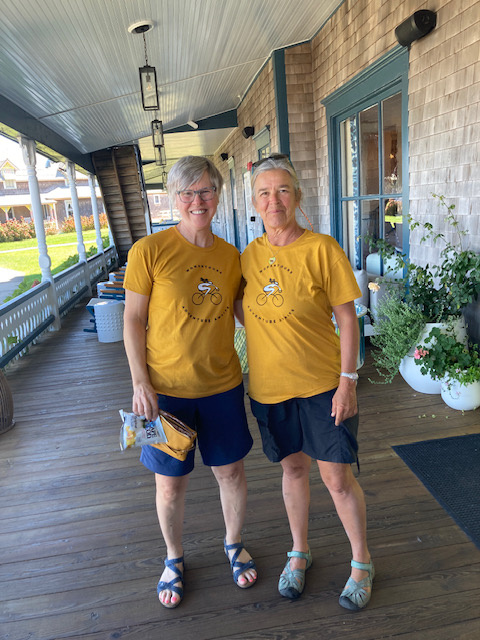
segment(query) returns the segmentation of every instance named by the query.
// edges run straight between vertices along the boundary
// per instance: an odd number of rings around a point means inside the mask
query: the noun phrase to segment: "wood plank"
[[[311,469],[312,500],[309,539],[314,558],[303,596],[295,604],[277,595],[277,581],[292,541],[281,497],[281,470],[265,460],[252,415],[248,413],[255,444],[246,461],[249,496],[244,538],[257,563],[260,579],[253,589],[241,590],[234,585],[222,548],[223,522],[216,483],[210,470],[197,461],[187,494],[184,544],[186,557],[186,593],[180,608],[170,611],[158,604],[155,587],[162,570],[164,548],[154,508],[153,475],[138,462],[138,451],[119,452],[119,408],[129,409],[131,386],[123,343],[99,343],[96,335],[83,332],[90,319],[85,307],[80,305],[65,318],[62,330],[42,337],[25,358],[6,369],[15,402],[16,427],[0,437],[0,544],[3,551],[0,569],[0,627],[8,640],[102,640],[120,638],[129,640],[188,639],[202,640],[355,638],[361,640],[394,637],[407,640],[474,640],[480,627],[480,552],[394,452],[391,445],[479,431],[479,412],[454,412],[438,398],[413,393],[400,378],[388,387],[369,384],[372,368],[370,356],[361,372],[359,391],[361,410],[361,483],[367,497],[370,545],[377,571],[372,601],[365,611],[353,617],[338,606],[338,596],[348,575],[349,545],[314,463]]]

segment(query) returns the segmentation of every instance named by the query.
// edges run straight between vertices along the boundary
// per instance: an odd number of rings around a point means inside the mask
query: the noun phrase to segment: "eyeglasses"
[[[263,158],[253,163],[252,164],[252,170],[253,170],[257,169],[260,165],[267,161],[272,160],[286,160],[290,165],[291,163],[289,156],[284,154],[278,154],[274,153],[276,154],[271,154],[270,156]]]
[[[202,201],[208,201],[213,199],[215,195],[216,191],[216,187],[212,186],[212,187],[205,188],[198,190],[187,190],[175,191],[181,202],[188,204],[194,201],[197,194]]]

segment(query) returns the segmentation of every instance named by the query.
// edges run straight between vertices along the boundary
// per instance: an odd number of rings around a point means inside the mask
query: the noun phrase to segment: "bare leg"
[[[364,494],[351,469],[350,465],[337,463],[318,461],[319,470],[322,478],[333,500],[338,515],[342,523],[352,548],[352,560],[363,563],[369,563],[371,559],[367,544],[366,521],[366,508]],[[369,573],[352,567],[351,576],[357,582],[367,576]]]
[[[225,538],[226,544],[232,544],[241,542],[241,532],[245,517],[247,497],[247,486],[243,460],[231,464],[212,467],[212,470],[218,483],[220,491],[220,497],[226,530]],[[237,581],[239,585],[243,586],[248,583],[255,583],[257,576],[255,569],[249,569],[240,575]],[[251,556],[246,550],[242,550],[237,559],[240,562],[245,563],[251,560]],[[234,551],[229,552],[230,560],[233,555]]]
[[[311,463],[311,458],[302,452],[287,456],[281,462],[283,470],[282,487],[284,502],[292,535],[293,545],[292,550],[304,552],[308,552],[308,523],[310,496],[309,475]],[[306,560],[299,558],[293,557],[289,559],[291,570],[306,568]]]
[[[155,474],[156,486],[156,503],[157,513],[161,530],[165,541],[168,558],[179,558],[183,556],[183,549],[182,540],[186,490],[188,483],[188,476],[172,477]],[[179,595],[167,589],[160,592],[158,597],[163,604],[175,604],[179,600]],[[169,582],[176,576],[169,568],[165,568],[160,580]],[[183,565],[178,567],[183,570]]]

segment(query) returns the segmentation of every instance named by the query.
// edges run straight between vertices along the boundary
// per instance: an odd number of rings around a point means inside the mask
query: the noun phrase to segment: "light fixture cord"
[[[150,66],[148,64],[147,49],[146,42],[145,33],[143,33],[144,48],[145,56],[145,60],[146,66]]]

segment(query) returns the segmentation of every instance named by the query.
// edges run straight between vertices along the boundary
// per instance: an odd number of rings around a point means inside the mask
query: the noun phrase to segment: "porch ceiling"
[[[143,111],[139,86],[138,68],[145,63],[143,36],[128,33],[129,24],[152,20],[155,28],[146,34],[148,62],[157,69],[160,106],[158,115],[167,131],[180,127],[190,120],[197,121],[236,109],[249,86],[273,50],[311,39],[343,0],[242,0],[65,0],[20,0],[2,3],[0,27],[0,97],[6,98],[12,109],[2,109],[1,122],[18,131],[20,109],[25,112],[24,119],[47,127],[82,154],[107,147],[139,141],[144,160],[154,160],[149,135],[154,112]],[[211,155],[232,128],[171,134],[166,137],[167,157],[172,160],[188,152]],[[41,143],[41,127],[37,126]]]

